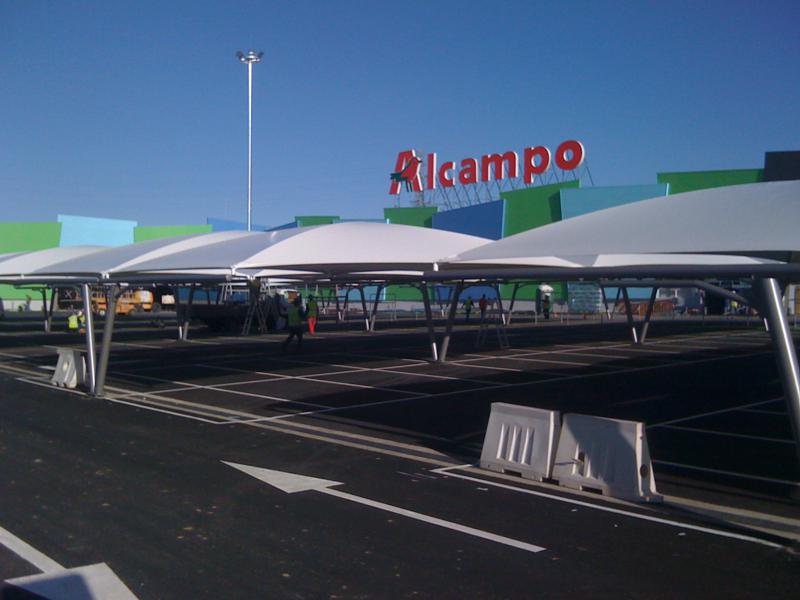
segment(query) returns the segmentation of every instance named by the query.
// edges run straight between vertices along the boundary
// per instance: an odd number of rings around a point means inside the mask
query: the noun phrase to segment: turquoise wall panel
[[[646,199],[668,195],[668,184],[658,184],[621,186],[597,187],[571,189],[562,189],[560,193],[562,219],[567,219],[612,207],[631,203]]]
[[[60,246],[95,245],[120,246],[134,243],[134,230],[137,225],[136,221],[121,220],[67,215],[58,215],[57,219],[62,225]]]

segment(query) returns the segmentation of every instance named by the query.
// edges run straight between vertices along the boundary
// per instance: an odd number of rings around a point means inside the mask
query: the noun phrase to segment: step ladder
[[[497,313],[492,320],[486,319],[480,323],[479,329],[476,341],[475,347],[480,348],[484,347],[486,343],[489,330],[492,325],[496,333],[499,348],[504,349],[510,348],[510,344],[508,338],[505,324]]]
[[[251,290],[250,301],[241,333],[242,337],[249,335],[254,316],[257,318],[260,333],[264,334],[268,332],[265,306],[269,300],[269,289],[265,281],[261,281],[258,291],[257,296],[254,297]]]

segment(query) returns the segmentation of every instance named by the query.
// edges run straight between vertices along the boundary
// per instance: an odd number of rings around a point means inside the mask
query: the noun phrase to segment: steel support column
[[[120,293],[118,286],[114,285],[107,292],[107,305],[103,333],[102,342],[98,364],[97,378],[95,384],[94,395],[100,397],[104,396],[104,388],[109,358],[115,319],[117,300]]]
[[[362,308],[362,315],[364,320],[366,333],[371,331],[369,314],[367,308],[365,295],[363,286],[359,285],[357,288],[359,292]]]
[[[52,331],[52,324],[54,312],[55,305],[57,300],[57,288],[53,288],[50,300],[49,312],[48,317],[48,332]]]
[[[769,331],[774,347],[785,398],[794,436],[796,453],[800,461],[800,369],[794,344],[782,301],[780,287],[776,279],[772,278],[754,280],[754,284],[759,294],[760,308],[769,323]]]
[[[95,354],[94,331],[91,297],[91,290],[89,284],[82,284],[83,308],[85,320],[86,332],[85,337],[86,341],[87,361],[87,389],[90,394],[94,393],[96,378],[96,359]]]
[[[183,314],[183,320],[181,328],[181,341],[188,341],[192,305],[196,287],[192,285],[189,290],[189,295]]]
[[[374,331],[380,297],[384,287],[382,284],[377,287],[373,304],[373,308],[370,316],[369,327],[370,331]]]
[[[334,293],[335,303],[336,305],[337,323],[339,323],[343,320],[342,317],[342,312],[340,306],[339,296],[338,293],[339,290],[338,285],[335,288]]]
[[[608,305],[607,297],[605,291],[605,286],[599,285],[600,290],[603,304],[605,308],[606,316],[608,320],[611,320],[611,312]]]
[[[349,301],[350,293],[352,290],[352,286],[346,286],[345,291],[344,301],[342,311],[342,320],[346,320],[349,306]]]
[[[499,285],[495,285],[494,288],[496,292],[498,305],[498,309],[500,313],[500,322],[504,327],[507,323],[505,314],[503,308],[503,304]]]
[[[183,316],[183,307],[180,300],[180,286],[175,286],[174,291],[174,295],[176,315],[176,320],[178,339],[179,341],[183,339],[182,336],[183,322],[182,324]],[[220,296],[218,293],[218,301]]]
[[[423,282],[419,289],[422,294],[425,311],[427,327],[433,362],[438,361],[438,354],[436,336],[433,322],[433,318],[431,308],[430,297],[428,287],[426,282]]]
[[[445,331],[441,346],[441,352],[438,360],[442,363],[446,362],[446,358],[448,350],[460,295],[464,287],[464,282],[462,281],[457,283],[453,291],[447,319]]]
[[[647,309],[644,322],[642,326],[641,334],[638,342],[640,345],[644,343],[647,335],[657,293],[659,288],[653,286]]]
[[[638,336],[632,313],[632,309],[629,297],[627,288],[625,287],[620,288],[622,294],[626,312],[626,316],[629,328],[631,333],[632,339],[634,344],[638,344]]]
[[[512,317],[515,301],[518,291],[521,286],[519,283],[515,283],[513,288],[512,295],[509,306],[508,313],[507,324],[511,324]]]
[[[40,291],[42,298],[42,308],[44,323],[44,331],[49,334],[51,330],[52,320],[52,306],[49,312],[48,310],[47,295],[47,289],[43,287]]]

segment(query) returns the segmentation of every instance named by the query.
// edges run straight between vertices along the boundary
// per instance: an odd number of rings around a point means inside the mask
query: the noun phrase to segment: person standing
[[[473,300],[472,299],[470,295],[464,302],[463,305],[465,312],[466,316],[466,320],[469,321],[470,317],[474,304]]]
[[[79,321],[78,312],[73,310],[68,316],[67,321],[69,331],[72,332],[77,333],[79,328]]]
[[[480,317],[481,321],[485,321],[485,315],[488,305],[488,301],[485,294],[483,294],[478,303],[480,312]]]
[[[315,335],[316,324],[319,310],[317,302],[314,295],[309,295],[305,313],[310,335]]]
[[[297,347],[298,351],[302,349],[303,335],[303,322],[304,315],[302,309],[302,301],[298,296],[289,306],[287,310],[287,326],[289,334],[281,347],[285,353],[292,339],[296,337],[298,342]]]
[[[545,320],[549,320],[550,316],[550,312],[551,304],[550,295],[546,293],[542,301],[542,309]]]

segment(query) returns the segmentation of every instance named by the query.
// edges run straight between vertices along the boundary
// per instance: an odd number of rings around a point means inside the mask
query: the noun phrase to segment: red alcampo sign
[[[467,185],[496,180],[519,177],[520,164],[518,154],[512,150],[499,154],[488,154],[479,158],[466,158],[461,161],[457,173],[455,162],[450,161],[442,163],[437,169],[437,153],[427,154],[425,189],[431,190],[436,188],[437,184],[443,188],[453,187],[457,184]],[[528,185],[532,183],[535,177],[544,173],[549,169],[554,158],[557,167],[562,170],[575,170],[583,163],[585,156],[584,146],[580,141],[568,140],[558,146],[554,156],[546,146],[529,147],[524,149],[522,162],[523,182]],[[405,190],[418,192],[424,190],[420,173],[423,161],[416,154],[414,150],[408,150],[398,153],[395,170],[391,175],[390,195],[399,195],[401,183],[405,184]]]

